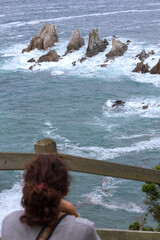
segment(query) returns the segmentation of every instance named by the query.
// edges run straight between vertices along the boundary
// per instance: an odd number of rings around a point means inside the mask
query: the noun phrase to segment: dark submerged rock
[[[142,107],[143,110],[148,109],[148,105],[145,105],[143,106]]]
[[[83,62],[87,59],[86,57],[82,57],[79,61],[82,63]]]
[[[112,105],[112,109],[113,108],[121,106],[124,106],[125,102],[121,100],[119,100],[115,101]]]
[[[75,66],[76,66],[76,61],[72,62],[72,65]]]
[[[100,67],[104,67],[103,68],[107,66],[107,64],[101,64]]]
[[[31,62],[32,63],[37,61],[33,58],[30,59],[26,62]]]

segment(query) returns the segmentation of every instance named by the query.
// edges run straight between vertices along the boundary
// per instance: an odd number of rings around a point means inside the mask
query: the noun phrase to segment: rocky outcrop
[[[58,61],[60,57],[56,52],[55,50],[53,50],[49,51],[46,55],[41,56],[37,61],[38,63],[41,62],[57,62]]]
[[[112,108],[116,108],[120,106],[124,106],[125,102],[121,100],[119,100],[115,101],[112,105]]]
[[[144,74],[145,73],[149,72],[149,67],[148,63],[144,64],[142,60],[139,64],[138,62],[135,68],[132,72],[138,72],[139,73],[140,72]]]
[[[108,46],[108,41],[105,39],[102,41],[99,36],[98,31],[98,29],[94,30],[93,28],[92,32],[89,33],[89,37],[88,46],[86,52],[86,57],[92,57],[96,55],[100,52],[103,52],[106,48],[107,44]]]
[[[85,43],[83,38],[80,37],[80,33],[78,29],[74,31],[73,31],[71,35],[70,40],[67,46],[67,50],[65,54],[65,55],[72,52],[72,51],[77,50],[83,46],[84,46]]]
[[[107,66],[107,64],[101,64],[100,67],[104,67],[103,68]]]
[[[136,59],[137,58],[142,61],[143,60],[144,60],[150,56],[150,55],[154,55],[155,53],[153,50],[148,53],[145,52],[145,50],[142,50],[142,52],[140,54],[136,55]]]
[[[37,61],[33,58],[29,59],[27,62],[31,63],[30,62],[32,63]]]
[[[128,47],[127,44],[123,43],[119,40],[116,40],[115,36],[114,38],[113,36],[112,43],[112,47],[110,51],[106,54],[107,59],[115,59],[115,57],[121,56],[123,55],[126,50],[127,52]]]
[[[158,62],[150,71],[151,74],[160,74],[160,58]]]
[[[35,67],[40,66],[42,65],[40,64],[35,64],[31,66],[30,65],[29,70],[34,70]],[[39,68],[39,70],[40,70],[40,69]]]
[[[51,24],[47,22],[39,33],[33,38],[32,39],[28,47],[27,48],[22,50],[22,53],[26,52],[30,52],[32,50],[36,49],[36,48],[40,50],[46,50],[50,47],[54,46],[54,43],[57,42],[58,42],[57,28],[56,25]]]

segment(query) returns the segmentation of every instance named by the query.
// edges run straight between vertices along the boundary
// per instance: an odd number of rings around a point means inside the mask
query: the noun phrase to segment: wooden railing
[[[25,164],[31,160],[31,159],[35,158],[37,154],[42,153],[48,153],[57,154],[62,157],[64,161],[68,167],[70,171],[82,172],[84,173],[115,177],[119,178],[123,178],[133,180],[149,182],[160,183],[160,171],[139,167],[132,166],[121,164],[113,163],[105,161],[100,160],[96,160],[88,158],[84,158],[77,156],[68,155],[68,154],[57,153],[57,149],[56,144],[53,140],[49,139],[43,139],[36,142],[34,146],[36,153],[8,153],[0,152],[0,170],[22,170],[25,168]],[[97,229],[97,231],[102,240],[149,240],[158,240],[160,237],[160,233],[154,232],[133,231],[123,230],[101,229]]]

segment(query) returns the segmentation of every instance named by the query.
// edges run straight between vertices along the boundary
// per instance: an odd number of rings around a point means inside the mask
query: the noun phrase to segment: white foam
[[[110,186],[110,189],[104,191],[101,187],[97,187],[94,191],[87,194],[82,195],[83,201],[78,203],[83,206],[89,204],[101,205],[102,206],[108,209],[117,210],[124,210],[128,212],[131,212],[140,213],[144,211],[140,205],[139,207],[136,203],[132,202],[129,202],[125,203],[126,200],[123,199],[123,203],[122,204],[115,194],[114,196],[113,193],[116,192],[112,190],[112,186]]]
[[[58,129],[54,127],[52,123],[49,121],[45,121],[45,123],[44,123],[46,127],[43,129],[43,133],[44,137],[51,138],[57,140],[59,140],[65,143],[69,143],[70,141],[70,140],[64,137],[59,135],[59,134],[56,133]]]
[[[133,135],[128,136],[122,135],[121,137],[117,137],[117,139],[129,139],[140,138],[146,136],[150,136],[146,134],[135,134]]]
[[[152,99],[146,99],[142,98],[140,99],[136,99],[130,100],[125,102],[124,106],[120,106],[116,108],[117,107],[112,108],[112,106],[115,101],[111,100],[106,100],[108,101],[104,104],[103,109],[104,116],[109,117],[118,117],[140,115],[138,116],[149,118],[160,118],[160,98]]]
[[[7,53],[5,54],[3,54],[2,57],[11,57],[15,56],[15,54],[11,54]]]
[[[94,146],[79,146],[79,144],[68,143],[67,140],[65,143],[61,144],[58,145],[58,148],[62,151],[66,153],[79,156],[92,158],[102,160],[114,159],[115,158],[123,155],[127,155],[129,153],[146,151],[156,149],[156,150],[159,149],[160,136],[155,136],[157,137],[147,137],[147,140],[137,142],[128,146],[123,147],[107,148],[100,147]]]
[[[4,190],[1,192],[0,193],[0,226],[2,226],[2,222],[5,216],[10,213],[14,211],[22,209],[21,203],[22,191],[22,187],[20,183],[16,183],[13,187],[12,189],[8,190]],[[0,229],[0,236],[1,234],[1,227]]]
[[[63,75],[64,73],[64,71],[52,71],[52,75]]]

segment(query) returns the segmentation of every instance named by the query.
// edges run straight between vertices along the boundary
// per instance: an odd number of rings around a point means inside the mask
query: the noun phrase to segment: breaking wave
[[[103,107],[103,112],[106,117],[110,117],[114,116],[115,117],[130,116],[139,115],[140,117],[153,118],[160,118],[160,100],[159,98],[153,99],[145,99],[141,98],[143,99],[136,99],[130,100],[125,102],[123,106],[113,107],[111,106],[113,105],[115,101],[111,100],[107,100]]]

